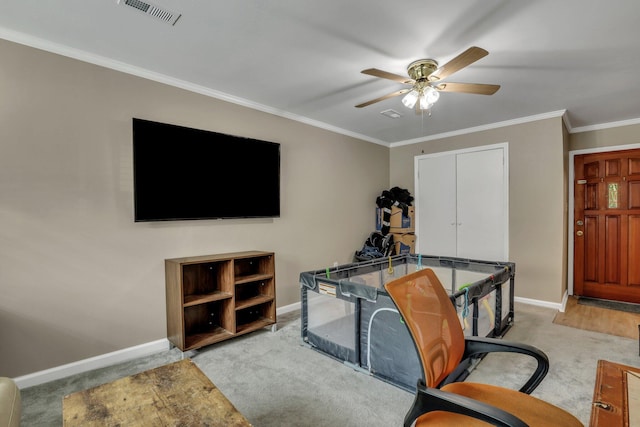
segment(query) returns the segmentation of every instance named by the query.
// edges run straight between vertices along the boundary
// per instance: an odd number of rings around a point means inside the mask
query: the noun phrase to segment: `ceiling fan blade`
[[[361,108],[378,102],[387,99],[404,94],[410,91],[412,89],[408,88],[407,89],[403,89],[386,95],[366,102],[360,104],[355,106],[357,108]]]
[[[441,80],[447,77],[465,67],[488,55],[488,50],[473,46],[468,49],[442,66],[441,66],[429,76],[429,80]]]
[[[448,82],[446,83],[442,83],[435,86],[439,91],[446,92],[457,92],[475,94],[487,95],[491,95],[495,93],[500,87],[500,85],[487,84],[465,83],[458,83]]]
[[[387,79],[401,83],[406,84],[414,84],[415,82],[414,80],[406,76],[403,76],[381,70],[373,68],[369,68],[371,69],[366,69],[361,71],[361,73],[369,75],[376,77]]]

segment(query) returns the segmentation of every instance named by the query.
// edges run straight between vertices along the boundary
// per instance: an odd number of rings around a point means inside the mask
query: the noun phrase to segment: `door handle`
[[[579,237],[583,236],[584,233],[582,232],[584,231],[578,230],[576,233],[577,236]]]

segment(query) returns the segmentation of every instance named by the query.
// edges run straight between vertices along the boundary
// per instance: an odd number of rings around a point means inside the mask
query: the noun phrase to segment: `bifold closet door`
[[[457,257],[456,182],[456,156],[449,154],[445,155],[427,156],[419,158],[419,166],[418,170],[419,182],[417,186],[416,203],[416,211],[418,228],[417,244],[419,248],[419,253],[429,255]]]
[[[486,260],[506,261],[504,226],[506,222],[504,206],[504,194],[503,149],[493,149],[489,150],[464,153],[456,155],[457,171],[456,191],[457,195],[457,257]]]
[[[508,184],[505,169],[506,156],[504,148],[491,148],[472,151],[451,152],[417,157],[416,196],[417,236],[418,251],[423,254],[460,257],[473,259],[502,261],[507,260],[507,246],[508,220],[507,199]]]

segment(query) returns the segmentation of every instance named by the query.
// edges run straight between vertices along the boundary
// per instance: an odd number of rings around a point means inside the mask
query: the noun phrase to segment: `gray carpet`
[[[191,358],[255,427],[356,426],[401,426],[403,418],[413,399],[410,393],[350,368],[340,362],[301,345],[299,316],[297,312],[278,317],[278,331],[263,330],[184,355]],[[516,304],[516,323],[505,339],[526,342],[545,350],[551,361],[550,373],[533,395],[567,409],[588,425],[597,359],[604,359],[640,367],[637,341],[552,324],[555,310]],[[180,359],[184,356],[178,349],[173,349],[155,355],[22,390],[23,404],[23,426],[62,426],[62,399],[64,395],[98,385]],[[529,372],[533,367],[525,357],[510,355],[489,355],[483,360],[467,381],[487,382],[517,388],[525,382],[524,371]]]
[[[640,304],[629,303],[616,301],[606,300],[592,298],[582,297],[578,297],[578,304],[621,311],[633,313],[640,313]]]

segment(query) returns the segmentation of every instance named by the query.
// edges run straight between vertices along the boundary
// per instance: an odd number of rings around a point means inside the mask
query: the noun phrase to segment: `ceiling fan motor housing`
[[[430,59],[420,59],[422,60],[417,60],[411,63],[407,68],[408,73],[411,78],[417,81],[421,80],[428,79],[431,74],[438,69],[438,64],[436,60]]]

